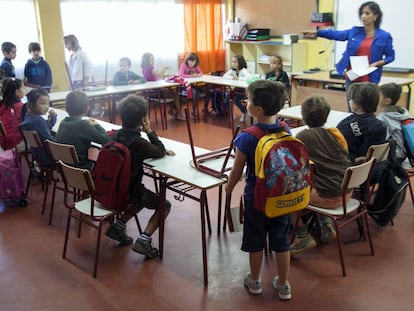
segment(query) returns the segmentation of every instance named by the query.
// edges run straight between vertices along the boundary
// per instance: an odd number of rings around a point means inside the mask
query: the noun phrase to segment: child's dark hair
[[[1,46],[3,54],[4,52],[9,53],[14,49],[16,48],[16,45],[11,42],[6,42],[8,41],[4,42],[3,42]]]
[[[197,54],[193,52],[192,52],[186,57],[185,62],[185,64],[189,66],[188,61],[195,61],[194,67],[197,67],[198,66],[200,62],[199,58]]]
[[[402,89],[401,85],[399,85],[393,82],[389,83],[387,83],[379,86],[379,91],[383,96],[385,98],[390,98],[391,100],[391,105],[396,105],[396,104],[400,98],[402,90]]]
[[[348,92],[348,96],[356,105],[360,106],[365,113],[374,113],[377,108],[379,100],[379,94],[378,87],[376,84],[368,82],[357,82],[350,85]]]
[[[150,60],[153,56],[153,54],[151,53],[145,53],[142,55],[141,64],[141,68],[147,68],[150,64]]]
[[[89,101],[88,97],[85,92],[79,91],[71,91],[71,92],[67,94],[65,102],[65,108],[69,115],[72,116],[81,116],[87,112],[88,111],[88,107]]]
[[[238,65],[238,70],[240,70],[244,68],[248,69],[247,68],[247,64],[244,57],[242,56],[244,55],[234,55],[236,56],[232,56],[237,59]]]
[[[372,1],[367,1],[369,2],[362,3],[359,8],[358,13],[359,13],[359,17],[361,17],[362,13],[364,7],[368,6],[369,8],[373,13],[373,14],[377,15],[377,18],[374,23],[375,28],[379,28],[382,22],[382,18],[383,14],[381,10],[379,5],[376,2]]]
[[[121,100],[119,107],[119,111],[122,122],[122,126],[126,128],[135,129],[142,124],[142,118],[147,115],[148,109],[148,103],[144,97],[136,95],[131,94]]]
[[[303,119],[305,124],[312,128],[313,127],[319,127],[324,125],[330,112],[330,106],[324,97],[315,95],[305,99],[301,106],[301,111]]]
[[[6,107],[12,107],[14,103],[19,102],[21,98],[18,98],[15,91],[21,88],[23,84],[22,80],[14,78],[3,78],[0,93],[0,98],[2,98],[2,104],[4,103]]]
[[[33,89],[26,95],[28,100],[28,104],[29,108],[32,108],[36,103],[40,96],[45,96],[49,97],[49,93],[45,89],[41,88],[36,88],[34,89]]]
[[[276,114],[284,106],[286,99],[286,88],[284,84],[280,82],[276,81],[264,80],[257,80],[250,84],[247,89],[247,93],[251,95],[250,96],[252,103],[256,106],[262,107],[266,116],[271,116]]]
[[[130,68],[131,66],[131,62],[130,58],[126,57],[122,57],[119,61],[119,64],[124,63],[126,63]]]
[[[39,43],[35,42],[31,42],[30,44],[29,42],[28,50],[30,54],[33,51],[41,51],[41,48]]]
[[[76,36],[72,34],[64,36],[64,42],[65,44],[69,43],[74,51],[81,49],[79,42]]]

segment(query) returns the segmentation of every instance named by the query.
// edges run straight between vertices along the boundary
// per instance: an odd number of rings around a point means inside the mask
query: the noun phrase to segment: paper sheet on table
[[[368,57],[366,56],[351,56],[350,59],[352,69],[346,72],[347,77],[352,81],[360,77],[365,76],[369,74],[377,69],[377,67],[369,67]]]

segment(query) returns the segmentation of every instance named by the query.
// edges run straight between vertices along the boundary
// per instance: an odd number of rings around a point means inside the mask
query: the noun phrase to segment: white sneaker
[[[246,114],[248,113],[246,113],[242,114],[242,116],[240,118],[240,122],[244,123],[246,118]]]
[[[251,294],[257,295],[262,293],[262,285],[261,280],[253,280],[250,273],[248,273],[244,280],[244,286],[246,286]]]
[[[282,286],[278,284],[279,277],[277,276],[275,276],[273,280],[273,286],[278,292],[279,299],[284,300],[290,300],[291,298],[291,288],[289,282]]]

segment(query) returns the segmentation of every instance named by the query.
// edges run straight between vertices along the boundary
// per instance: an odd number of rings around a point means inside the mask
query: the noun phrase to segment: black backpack
[[[395,151],[395,144],[390,140],[390,156],[387,160],[377,163],[375,168],[376,174],[379,178],[379,184],[377,190],[372,195],[371,202],[367,207],[368,213],[375,221],[379,226],[385,226],[390,223],[397,214],[405,199],[407,187],[409,182],[407,175],[403,168],[397,162],[394,157]]]

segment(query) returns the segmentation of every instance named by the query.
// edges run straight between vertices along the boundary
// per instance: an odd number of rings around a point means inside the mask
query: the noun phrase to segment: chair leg
[[[44,195],[42,209],[42,215],[44,215],[46,207],[47,198],[48,196],[48,192],[50,180],[50,173],[48,172],[46,172],[44,179]]]
[[[137,227],[141,236],[142,232],[143,234],[142,228],[140,224],[138,216],[135,214],[134,216],[137,226]]]
[[[205,208],[207,223],[208,231],[211,236],[212,231],[211,228],[211,224],[209,211],[208,200],[206,195],[205,198]]]
[[[65,235],[64,246],[63,251],[62,258],[66,258],[66,254],[68,241],[69,232],[71,219],[72,215],[71,216],[72,211],[70,209],[68,212],[68,216],[66,230]]]
[[[97,277],[97,273],[99,256],[100,246],[101,240],[101,236],[103,220],[100,220],[99,223],[98,228],[98,232],[96,248],[94,264],[93,277],[95,278]]]
[[[49,227],[52,223],[52,221],[54,209],[55,193],[56,193],[57,181],[54,181],[52,193],[51,204],[50,208],[49,221]]]
[[[364,217],[364,221],[366,226],[366,230],[370,247],[372,257],[373,255],[374,257],[375,252],[374,254],[374,249],[373,244],[369,227],[368,218],[367,213],[366,213],[362,216]]]
[[[335,219],[331,218],[333,221],[335,229],[337,233],[337,243],[340,259],[341,264],[342,268],[342,273],[344,277],[346,276],[346,272],[344,260],[343,256],[342,241],[341,243],[340,233],[337,222]]]

